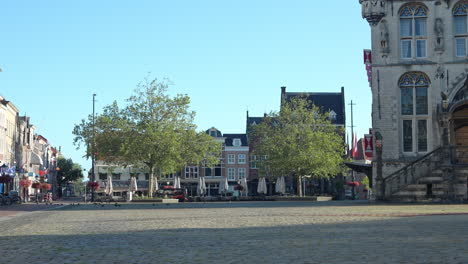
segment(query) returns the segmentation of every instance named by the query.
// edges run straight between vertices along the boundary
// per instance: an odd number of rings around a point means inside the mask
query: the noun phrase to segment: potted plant
[[[33,183],[32,184],[32,188],[37,189],[41,189],[42,185],[40,182],[35,182]]]
[[[355,181],[349,181],[351,182],[347,182],[346,184],[351,187],[358,187],[360,185],[359,182]]]
[[[44,183],[40,185],[42,186],[41,187],[42,189],[47,191],[51,189],[52,186],[50,185],[52,184]]]
[[[32,181],[30,180],[24,179],[20,181],[20,186],[24,188],[27,188],[31,186],[32,185]]]

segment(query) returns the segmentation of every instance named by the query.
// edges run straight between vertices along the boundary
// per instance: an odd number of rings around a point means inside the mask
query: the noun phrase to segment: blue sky
[[[361,18],[361,10],[358,1],[262,0],[249,1],[189,0],[134,0],[67,1],[59,0],[16,0],[3,2],[0,11],[2,38],[0,45],[0,93],[20,109],[21,115],[29,115],[39,134],[43,135],[55,146],[61,146],[63,154],[86,167],[90,167],[90,162],[82,159],[84,151],[74,149],[72,132],[73,126],[92,112],[92,94],[97,93],[97,111],[114,100],[121,102],[131,94],[137,83],[147,76],[172,79],[171,93],[187,93],[192,99],[191,108],[197,112],[196,122],[200,130],[215,126],[224,133],[245,133],[246,109],[254,117],[279,108],[281,86],[292,92],[339,92],[344,85],[347,104],[353,99],[356,104],[354,114],[356,130],[362,136],[371,125],[371,94],[362,57],[362,50],[370,47],[370,29],[366,21]],[[348,126],[350,119],[350,109],[347,105]]]

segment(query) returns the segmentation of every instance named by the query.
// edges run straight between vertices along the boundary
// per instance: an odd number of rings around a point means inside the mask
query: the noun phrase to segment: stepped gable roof
[[[241,146],[243,147],[248,146],[247,134],[224,134],[225,140],[225,145],[229,147],[235,146],[233,144],[234,139],[238,138],[239,139],[241,140]]]

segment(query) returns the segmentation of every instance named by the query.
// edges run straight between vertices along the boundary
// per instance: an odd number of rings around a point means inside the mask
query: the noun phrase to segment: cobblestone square
[[[0,263],[305,263],[468,263],[468,205],[430,205],[370,204],[366,202],[238,202],[230,203],[151,204],[119,204],[66,206],[52,210],[29,213],[9,219],[1,220],[0,241],[1,254]]]

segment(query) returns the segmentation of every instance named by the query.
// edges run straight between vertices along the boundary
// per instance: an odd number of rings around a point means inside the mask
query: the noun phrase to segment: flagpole
[[[95,100],[96,94],[93,94],[93,101],[92,99],[93,105],[92,124],[92,133],[93,131],[92,140],[92,151],[91,155],[92,161],[92,166],[91,181],[94,182],[96,181],[95,176]],[[91,202],[94,202],[95,200],[95,190],[96,189],[92,188],[91,197]]]

